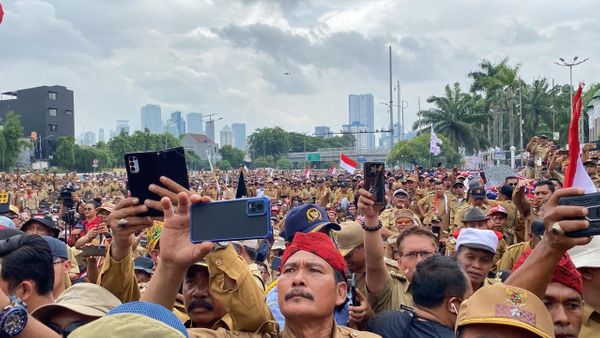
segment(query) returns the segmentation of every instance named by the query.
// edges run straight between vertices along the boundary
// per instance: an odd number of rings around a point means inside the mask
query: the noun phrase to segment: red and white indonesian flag
[[[330,168],[327,173],[327,175],[335,175],[336,171],[336,165],[334,162]]]
[[[586,193],[593,193],[597,191],[593,182],[587,173],[583,164],[580,154],[579,131],[579,120],[581,116],[582,106],[582,86],[581,83],[573,99],[572,116],[569,128],[568,140],[570,157],[563,184],[564,188],[573,187],[584,188]]]
[[[307,161],[306,166],[306,167],[304,175],[305,179],[310,179],[311,170],[310,167],[309,163]]]
[[[1,2],[0,5],[0,23],[1,23],[3,19],[4,13]]]
[[[347,156],[341,152],[340,157],[340,168],[344,169],[345,170],[351,174],[353,174],[356,169],[357,169],[358,165],[358,163]]]

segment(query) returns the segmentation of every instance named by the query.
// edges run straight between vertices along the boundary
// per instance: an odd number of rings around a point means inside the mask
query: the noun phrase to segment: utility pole
[[[417,110],[418,119],[419,129],[421,126],[420,124],[421,120],[421,112],[420,97],[418,97],[418,112]]]
[[[519,113],[520,133],[520,149],[522,152],[524,148],[523,131],[523,121],[522,102],[522,82],[520,78],[519,79]]]
[[[588,58],[581,61],[576,61],[580,58],[576,55],[571,62],[566,62],[562,57],[558,59],[560,61],[555,61],[554,63],[560,66],[564,66],[569,68],[570,90],[570,107],[569,116],[571,116],[573,107],[573,93],[572,72],[572,68],[585,62],[590,59]],[[580,145],[583,146],[584,140],[583,119],[579,119],[579,137]]]
[[[393,140],[394,135],[393,130],[393,112],[392,81],[392,48],[393,47],[389,46],[389,96],[390,100],[389,103],[390,125],[390,131],[389,135],[390,145],[390,149],[392,148],[394,143]]]
[[[399,141],[403,140],[403,130],[404,126],[402,122],[401,115],[403,113],[402,108],[401,94],[400,91],[401,91],[399,81],[397,81],[397,87],[396,85],[397,91],[397,117],[398,133],[397,137]]]

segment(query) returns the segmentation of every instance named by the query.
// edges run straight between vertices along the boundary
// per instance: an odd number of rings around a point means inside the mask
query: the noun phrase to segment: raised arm
[[[367,288],[370,293],[379,293],[384,287],[391,277],[385,265],[384,258],[383,241],[380,229],[373,231],[364,231],[364,246],[366,265],[366,282]],[[365,216],[365,220],[364,227],[368,229],[376,229],[379,225],[379,219],[378,214],[385,205],[375,206],[370,193],[362,188],[357,192],[360,194],[358,206]]]
[[[583,218],[587,215],[587,208],[579,206],[565,206],[558,203],[560,197],[584,194],[584,190],[579,188],[564,188],[556,191],[544,206],[544,221],[546,228],[544,236],[520,268],[513,272],[506,281],[506,284],[517,286],[529,290],[537,295],[540,299],[544,298],[548,284],[561,258],[565,252],[576,245],[584,245],[590,242],[591,237],[571,238],[563,233],[585,229],[589,226],[589,222]],[[576,221],[572,218],[582,218]]]

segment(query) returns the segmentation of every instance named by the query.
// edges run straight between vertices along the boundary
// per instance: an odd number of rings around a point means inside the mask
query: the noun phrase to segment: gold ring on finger
[[[552,225],[551,230],[555,235],[561,235],[565,234],[565,233],[564,229],[560,226],[559,222],[557,222]]]

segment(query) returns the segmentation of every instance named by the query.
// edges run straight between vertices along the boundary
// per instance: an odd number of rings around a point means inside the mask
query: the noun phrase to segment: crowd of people
[[[565,152],[558,150],[544,137],[535,137],[528,146],[532,163],[493,187],[476,171],[442,168],[409,170],[391,169],[386,172],[386,204],[376,204],[370,192],[364,189],[363,174],[313,171],[309,178],[303,171],[243,170],[245,189],[238,189],[238,172],[190,172],[190,188],[183,187],[165,177],[147,188],[162,199],[141,201],[127,194],[125,173],[77,174],[58,175],[47,172],[1,173],[0,240],[0,336],[37,337],[519,337],[600,337],[600,238],[570,238],[567,233],[589,227],[586,207],[559,205],[559,198],[583,194],[580,188],[562,188]],[[240,190],[247,196],[264,196],[270,199],[273,236],[266,239],[194,244],[190,241],[190,205],[234,198]],[[590,152],[585,160],[588,173],[596,180],[596,159]],[[164,215],[154,219],[143,215],[152,208]]]

